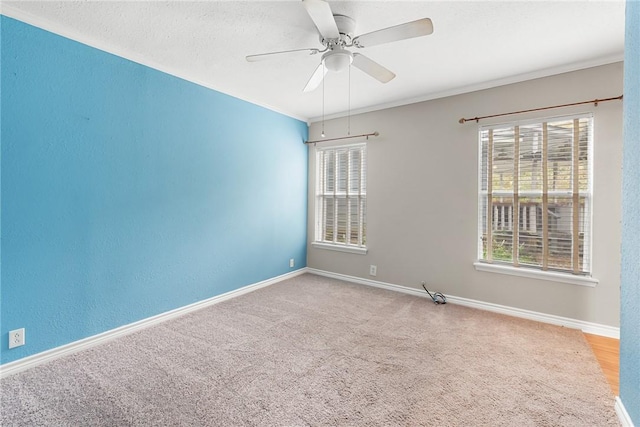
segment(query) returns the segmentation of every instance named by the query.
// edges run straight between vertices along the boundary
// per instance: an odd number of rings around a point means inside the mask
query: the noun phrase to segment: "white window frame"
[[[366,167],[367,147],[366,143],[341,145],[316,148],[315,217],[315,234],[312,246],[318,248],[358,254],[367,254],[366,237]],[[333,202],[333,223],[327,226],[332,227],[332,240],[326,240],[326,203],[327,199],[338,200],[346,200],[346,231],[344,235],[344,241],[340,241],[338,221],[338,203]],[[358,177],[358,188],[356,192],[351,191],[350,181],[353,171],[351,167],[351,154],[356,151],[362,152],[360,167],[360,173]],[[338,175],[337,154],[346,152],[347,156],[346,165],[345,187],[343,192],[338,187]],[[328,160],[333,162],[334,180],[333,189],[327,189],[323,160],[327,156],[333,156]],[[350,218],[352,217],[352,204],[348,201],[356,201],[358,222],[357,229],[357,242],[353,243],[351,238],[352,232],[352,226]]]
[[[592,112],[574,115],[544,118],[484,126],[480,126],[478,130],[478,227],[478,239],[477,260],[474,264],[476,270],[560,282],[589,286],[595,286],[599,281],[591,276],[593,262],[592,258],[593,226],[593,185],[594,175],[593,171],[594,143],[594,120]],[[487,197],[488,191],[486,186],[483,191],[483,146],[482,135],[483,131],[551,122],[579,119],[590,119],[590,132],[588,144],[588,162],[589,184],[587,190],[578,192],[580,197],[586,197],[589,205],[589,211],[586,217],[588,229],[583,230],[585,236],[584,251],[589,254],[588,263],[584,271],[553,270],[527,264],[523,265],[516,262],[506,262],[483,259],[483,238],[484,234],[483,223],[483,198]],[[524,197],[542,195],[542,191],[518,194]],[[503,212],[498,221],[505,219]],[[505,217],[510,221],[513,219],[508,216],[511,212]],[[513,245],[513,251],[517,252],[516,245]],[[492,191],[492,195],[500,194],[496,191]],[[514,195],[505,192],[504,196]],[[489,180],[489,172],[485,178]],[[546,193],[552,195],[551,190]]]

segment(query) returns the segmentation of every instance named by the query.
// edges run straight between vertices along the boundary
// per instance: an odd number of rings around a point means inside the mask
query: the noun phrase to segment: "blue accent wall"
[[[621,306],[620,377],[620,398],[635,425],[640,426],[640,13],[640,1],[628,0],[626,4],[626,19],[624,80],[624,127],[623,196]]]
[[[2,16],[1,38],[1,209],[1,363],[6,363],[291,271],[288,260],[294,257],[297,269],[306,266],[307,148],[303,143],[308,134],[306,123],[192,83]],[[8,330],[26,327],[26,346],[8,350]]]

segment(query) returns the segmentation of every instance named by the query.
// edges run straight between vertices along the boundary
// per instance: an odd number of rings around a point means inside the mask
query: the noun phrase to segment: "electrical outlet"
[[[21,328],[19,329],[13,330],[9,332],[9,349],[10,349],[24,345],[25,345],[25,328]]]
[[[292,257],[289,261],[289,267],[292,268],[294,267],[295,263],[294,264],[294,260]]]
[[[369,275],[374,276],[378,275],[377,274],[377,266],[375,265],[370,265],[370,268]]]

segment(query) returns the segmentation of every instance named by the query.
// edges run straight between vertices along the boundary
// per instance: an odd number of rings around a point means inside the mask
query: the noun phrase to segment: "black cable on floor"
[[[439,292],[435,292],[434,294],[431,294],[425,285],[425,282],[422,282],[422,285],[425,290],[429,295],[433,301],[436,305],[442,304],[446,304],[446,298],[443,294]]]

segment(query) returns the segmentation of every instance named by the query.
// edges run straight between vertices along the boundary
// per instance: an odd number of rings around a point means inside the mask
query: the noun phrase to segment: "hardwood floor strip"
[[[619,394],[619,340],[617,339],[599,336],[585,333],[584,335],[587,341],[590,345],[613,392],[617,397]]]

